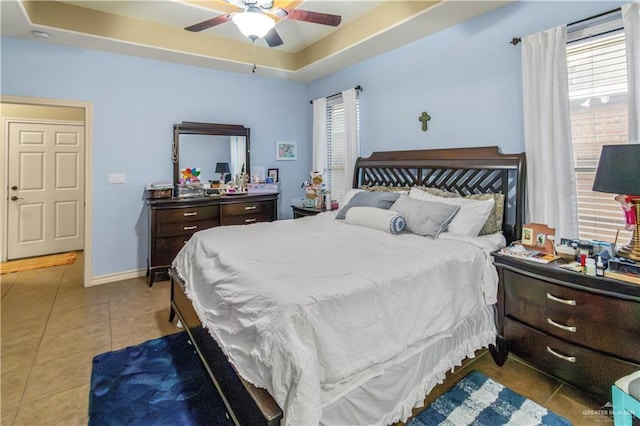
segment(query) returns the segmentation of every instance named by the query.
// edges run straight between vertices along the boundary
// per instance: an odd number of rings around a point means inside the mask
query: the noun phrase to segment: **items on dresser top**
[[[508,350],[541,370],[594,395],[603,402],[609,401],[611,385],[620,377],[640,369],[640,286],[613,279],[568,271],[560,267],[565,261],[560,260],[546,264],[532,263],[496,252],[492,255],[499,274],[499,296],[498,300],[499,334],[505,338]]]

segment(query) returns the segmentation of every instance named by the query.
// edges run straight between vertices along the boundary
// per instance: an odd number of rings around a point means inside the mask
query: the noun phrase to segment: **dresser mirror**
[[[202,183],[210,181],[216,181],[220,180],[220,174],[215,172],[217,163],[229,163],[229,173],[226,177],[226,181],[242,171],[250,171],[250,129],[241,125],[220,124],[215,123],[183,122],[174,126],[174,134],[172,150],[173,172],[173,184],[180,183],[182,169],[196,167],[200,172],[199,178]]]

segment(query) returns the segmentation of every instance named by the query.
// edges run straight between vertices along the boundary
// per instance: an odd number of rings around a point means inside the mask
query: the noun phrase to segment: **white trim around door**
[[[81,108],[84,112],[85,149],[84,154],[84,200],[85,204],[84,213],[84,251],[83,255],[84,265],[83,283],[85,287],[92,286],[92,203],[93,183],[92,179],[93,163],[93,141],[92,136],[93,108],[92,103],[79,101],[11,96],[0,96],[0,103],[40,106]],[[0,201],[0,228],[2,235],[7,236],[7,219],[6,215],[7,209],[8,189],[6,184],[8,176],[8,140],[6,119],[3,119],[2,142],[2,148],[0,152],[0,163],[3,167],[2,182]],[[0,243],[0,260],[6,260],[7,255],[6,236]]]

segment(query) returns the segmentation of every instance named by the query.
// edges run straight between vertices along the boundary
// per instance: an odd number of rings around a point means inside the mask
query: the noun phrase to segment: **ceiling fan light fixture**
[[[264,37],[275,25],[275,21],[270,17],[260,12],[256,12],[249,10],[243,12],[234,14],[232,20],[243,34],[252,40],[255,40]]]

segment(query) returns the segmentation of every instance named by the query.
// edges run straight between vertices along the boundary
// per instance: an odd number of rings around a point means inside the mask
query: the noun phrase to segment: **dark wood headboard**
[[[374,152],[369,157],[357,159],[355,167],[353,187],[357,188],[364,185],[399,186],[424,186],[437,188],[464,195],[486,193],[505,193],[505,204],[503,224],[503,232],[508,243],[520,239],[524,213],[526,169],[524,153],[514,154],[502,154],[497,146],[489,147]]]

